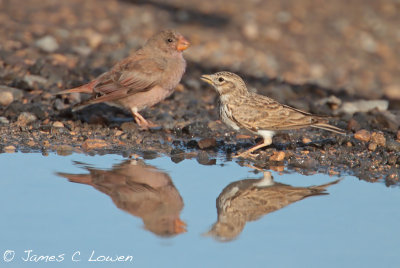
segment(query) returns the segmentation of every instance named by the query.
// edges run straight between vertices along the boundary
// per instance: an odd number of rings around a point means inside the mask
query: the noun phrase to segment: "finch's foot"
[[[133,115],[136,122],[139,126],[141,130],[147,130],[155,128],[159,128],[160,126],[148,120],[147,120],[141,115],[137,112],[133,112]]]

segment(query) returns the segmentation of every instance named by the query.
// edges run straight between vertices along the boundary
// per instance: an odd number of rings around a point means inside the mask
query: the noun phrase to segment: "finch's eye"
[[[170,37],[168,40],[167,38],[167,42],[172,43],[173,41]]]
[[[224,80],[225,79],[221,77],[217,80],[220,82],[223,82]]]

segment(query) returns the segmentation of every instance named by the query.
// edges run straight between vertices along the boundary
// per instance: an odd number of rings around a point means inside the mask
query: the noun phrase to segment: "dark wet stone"
[[[204,165],[215,165],[216,163],[216,159],[210,159],[208,153],[204,151],[200,151],[197,156],[197,158],[196,158],[198,163]]]
[[[376,123],[380,130],[381,129],[388,129],[394,132],[398,130],[400,126],[400,117],[394,114],[389,111],[379,111],[381,112],[377,112],[373,113],[375,123]]]
[[[289,166],[294,167],[306,169],[313,170],[319,165],[318,161],[312,158],[302,159],[298,159],[294,157],[290,157],[288,162]]]
[[[28,111],[35,115],[37,118],[42,120],[46,118],[47,117],[46,113],[43,108],[44,106],[40,103],[36,103],[28,108]]]
[[[176,147],[178,147],[182,145],[182,141],[178,140],[174,140],[173,142],[172,140],[172,145]]]
[[[207,122],[196,122],[185,126],[182,130],[183,133],[186,134],[193,136],[202,136],[207,135],[210,131],[209,127]]]
[[[186,147],[189,149],[192,149],[200,147],[198,146],[198,142],[195,140],[190,140],[190,141],[186,143]]]
[[[400,171],[398,170],[392,169],[392,170],[388,172],[388,174],[385,178],[385,185],[388,186],[394,185],[398,183],[399,183],[400,175]]]
[[[347,126],[347,130],[349,130],[355,132],[361,129],[361,127],[359,123],[355,120],[352,118],[348,121]]]
[[[121,155],[125,158],[130,157],[132,153],[130,150],[126,150],[122,151],[122,154]]]
[[[146,159],[154,159],[158,157],[158,153],[155,151],[143,151],[142,154],[143,158]]]
[[[172,149],[171,152],[171,159],[174,163],[178,163],[184,160],[185,158],[185,154],[184,156],[185,152],[183,150],[179,149]]]
[[[390,151],[400,152],[400,142],[395,141],[395,140],[390,139],[386,141],[386,148]]]
[[[4,116],[11,118],[16,118],[21,112],[25,110],[25,105],[20,102],[14,102],[10,104],[4,112],[3,115]]]
[[[199,148],[202,149],[206,149],[215,147],[217,145],[216,140],[215,138],[204,138],[206,139],[201,139],[198,143]]]

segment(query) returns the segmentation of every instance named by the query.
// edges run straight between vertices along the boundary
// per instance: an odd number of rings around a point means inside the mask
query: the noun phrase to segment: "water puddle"
[[[52,154],[46,157],[39,154],[1,154],[0,198],[2,217],[0,224],[0,263],[15,267],[52,263],[56,267],[87,267],[90,262],[95,266],[122,267],[217,267],[221,266],[238,267],[349,267],[396,267],[399,261],[400,235],[398,228],[400,220],[400,192],[398,188],[386,186],[382,183],[368,183],[351,176],[340,178],[320,174],[305,176],[297,173],[275,172],[256,172],[252,168],[240,166],[236,163],[218,160],[216,165],[200,165],[194,160],[186,160],[177,164],[165,157],[148,160],[124,158],[118,155],[90,156],[75,154],[64,157]]]

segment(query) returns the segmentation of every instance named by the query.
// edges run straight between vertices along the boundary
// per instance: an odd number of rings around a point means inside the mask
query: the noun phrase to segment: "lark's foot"
[[[252,158],[258,155],[259,154],[254,154],[250,152],[252,151],[248,150],[247,151],[240,153],[239,153],[232,157],[235,158]]]
[[[251,154],[258,149],[262,148],[271,144],[272,142],[272,138],[263,138],[263,141],[260,143],[251,148],[244,152],[236,155],[234,158],[240,158],[238,157],[247,158],[251,158],[256,156],[259,154]]]

